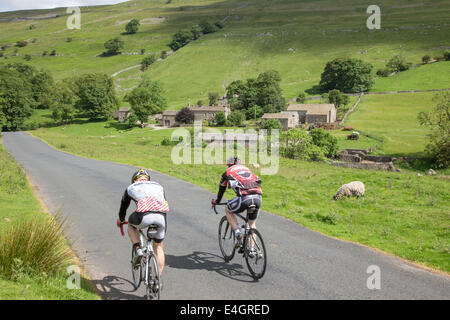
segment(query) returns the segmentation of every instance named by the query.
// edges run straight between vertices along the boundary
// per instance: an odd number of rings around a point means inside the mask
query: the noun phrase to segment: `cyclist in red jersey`
[[[227,160],[228,169],[221,177],[219,190],[217,198],[212,200],[212,205],[220,203],[227,187],[232,189],[236,193],[236,197],[228,202],[226,206],[226,213],[227,219],[234,231],[236,239],[240,241],[242,240],[243,236],[239,228],[236,216],[234,214],[243,212],[253,205],[255,206],[255,211],[249,214],[249,221],[248,221],[250,228],[256,228],[256,221],[262,201],[261,180],[247,167],[241,164],[241,160],[237,157],[232,157]]]

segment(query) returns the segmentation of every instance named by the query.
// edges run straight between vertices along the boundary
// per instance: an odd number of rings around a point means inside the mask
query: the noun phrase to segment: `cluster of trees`
[[[284,157],[293,159],[297,159],[315,161],[326,161],[327,158],[333,158],[337,156],[338,152],[338,147],[337,138],[322,129],[314,129],[309,131],[309,132],[301,128],[295,128],[280,134],[280,154]]]
[[[250,78],[245,81],[239,80],[233,81],[226,89],[226,96],[233,112],[240,111],[244,113],[246,119],[261,118],[264,113],[274,113],[282,111],[286,109],[286,102],[280,86],[281,78],[278,72],[274,70],[270,70],[260,74],[257,78]]]
[[[24,124],[26,119],[31,116],[34,108],[47,108],[49,105],[48,97],[52,90],[54,83],[53,79],[50,74],[45,71],[36,69],[30,66],[21,63],[5,64],[0,67],[0,110],[1,128],[8,130],[16,130],[25,129]]]
[[[141,124],[147,121],[149,115],[160,113],[167,108],[167,101],[165,96],[165,92],[161,84],[157,81],[152,81],[147,77],[143,77],[139,85],[124,97],[124,101],[128,102],[131,106],[132,113],[128,120],[129,120],[130,127],[135,125],[138,120]]]
[[[205,34],[213,33],[225,27],[222,22],[218,21],[213,24],[205,20],[203,20],[197,25],[192,26],[190,30],[183,30],[179,31],[173,35],[171,43],[170,42],[168,46],[174,51],[176,51],[186,45],[190,42],[196,40]]]

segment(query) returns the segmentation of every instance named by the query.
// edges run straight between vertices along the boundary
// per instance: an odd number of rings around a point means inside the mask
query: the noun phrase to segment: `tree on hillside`
[[[336,89],[329,91],[329,92],[322,95],[322,98],[327,102],[335,105],[336,108],[339,108],[340,106],[344,106],[348,104],[350,100],[349,96],[340,92],[340,91]]]
[[[359,59],[345,59],[339,58],[327,63],[325,68],[321,76],[320,86],[325,90],[329,91],[330,90],[337,89],[343,92],[363,92],[369,90],[373,84],[372,70],[374,66]]]
[[[151,55],[146,57],[141,61],[141,71],[146,71],[149,67],[149,66],[155,62],[156,62],[157,59],[155,55]]]
[[[191,27],[192,40],[196,40],[199,39],[202,33],[202,31],[199,25],[195,25]]]
[[[180,31],[176,33],[175,33],[172,38],[172,42],[169,45],[170,48],[174,51],[175,51],[188,44],[192,39],[192,33],[188,31]]]
[[[129,93],[125,96],[124,100],[131,105],[132,112],[141,123],[147,122],[149,115],[160,113],[167,107],[167,101],[164,95],[164,91],[162,85],[156,81],[152,81],[148,78],[143,78],[140,84]]]
[[[200,27],[203,34],[207,34],[216,32],[218,29],[218,27],[212,24],[205,20],[202,20],[199,24]]]
[[[79,109],[87,114],[90,119],[97,119],[101,118],[106,119],[110,118],[118,106],[118,101],[115,94],[114,84],[112,78],[105,74],[95,73],[90,74],[85,74],[78,77],[75,81],[75,86],[74,91],[78,98],[75,105]]]
[[[212,106],[214,105],[217,104],[219,97],[219,93],[217,92],[210,92],[208,93],[209,105]]]
[[[254,107],[256,105],[261,107],[265,113],[285,111],[286,103],[282,94],[280,84],[281,78],[278,72],[271,70],[258,75],[257,79],[251,78],[245,82],[241,80],[233,81],[227,88],[227,99],[229,100],[232,110],[243,110],[247,113],[250,113],[249,109]]]
[[[407,62],[405,57],[401,55],[395,55],[394,57],[390,59],[390,60],[386,65],[387,68],[392,72],[399,72],[408,70],[411,67],[412,63],[408,62]]]
[[[307,100],[306,95],[304,92],[300,92],[297,98],[296,97],[296,102],[302,104],[304,104],[306,101]]]
[[[176,114],[175,119],[177,122],[185,124],[189,124],[194,122],[194,113],[189,108],[185,107],[184,107]]]
[[[138,31],[138,27],[140,26],[139,20],[135,18],[134,18],[126,24],[125,28],[127,33],[132,34],[136,33]]]
[[[124,46],[124,42],[119,37],[115,37],[117,38],[110,39],[104,43],[104,47],[105,47],[107,51],[102,54],[104,55],[109,55],[107,56],[113,55],[117,55],[123,47]]]
[[[436,107],[431,111],[427,112],[420,112],[418,116],[419,124],[427,126],[432,130],[429,136],[430,140],[426,148],[426,150],[435,160],[438,167],[447,168],[450,166],[450,92],[445,92],[435,97],[434,99],[437,103]]]
[[[8,131],[20,130],[25,128],[24,121],[31,116],[35,102],[33,98],[32,86],[29,80],[17,70],[6,66],[0,67],[0,112],[2,115],[2,128]]]

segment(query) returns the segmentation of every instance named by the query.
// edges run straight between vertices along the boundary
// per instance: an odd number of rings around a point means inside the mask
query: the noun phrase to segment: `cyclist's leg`
[[[128,220],[129,224],[127,229],[129,237],[133,245],[138,244],[139,244],[139,233],[137,228],[135,227],[140,225],[142,221],[144,214],[135,212],[130,215],[130,216]]]
[[[165,256],[163,248],[163,242],[156,242],[154,239],[153,244],[153,249],[158,261],[159,270],[161,277],[162,275],[165,264]]]
[[[226,215],[227,219],[233,230],[239,229],[238,228],[238,222],[236,216],[233,214],[240,209],[241,205],[241,197],[235,197],[234,199],[230,200],[225,208]]]

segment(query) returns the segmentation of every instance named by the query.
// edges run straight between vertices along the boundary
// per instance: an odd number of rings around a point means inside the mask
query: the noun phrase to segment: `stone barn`
[[[336,122],[336,116],[337,112],[336,107],[332,104],[289,104],[287,111],[290,112],[298,112],[298,120],[300,124],[325,123],[332,123]]]

